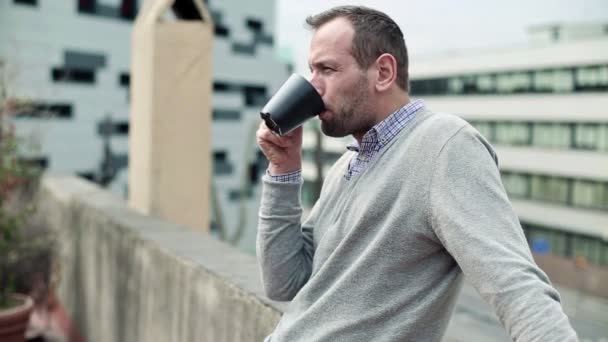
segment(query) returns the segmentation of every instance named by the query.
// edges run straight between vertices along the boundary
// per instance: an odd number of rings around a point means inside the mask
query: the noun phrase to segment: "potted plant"
[[[30,233],[28,237],[28,228],[31,224],[32,208],[28,205],[24,205],[20,199],[35,187],[40,173],[38,169],[29,164],[20,157],[20,139],[15,135],[13,126],[8,119],[8,115],[14,112],[19,105],[17,101],[5,101],[4,105],[0,107],[0,341],[25,341],[25,332],[34,303],[34,299],[30,296],[34,287],[39,285],[34,283],[34,272],[30,267],[40,261],[41,252],[50,252],[50,248]]]

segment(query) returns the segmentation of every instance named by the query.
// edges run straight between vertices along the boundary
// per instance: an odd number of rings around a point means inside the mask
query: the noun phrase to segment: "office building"
[[[18,134],[33,141],[34,148],[28,151],[27,157],[51,170],[78,174],[106,186],[122,196],[127,196],[130,62],[131,34],[134,19],[142,0],[85,0],[63,1],[41,0],[9,0],[0,2],[0,76],[6,86],[5,95],[27,100],[31,105],[14,118]],[[216,25],[213,58],[213,108],[212,147],[214,203],[212,231],[248,251],[253,252],[259,196],[259,178],[265,167],[265,159],[257,149],[254,134],[259,118],[259,110],[268,98],[290,74],[290,67],[276,56],[274,42],[275,2],[271,0],[248,2],[228,0],[206,2]],[[196,19],[200,17],[191,0],[177,0],[162,20]]]

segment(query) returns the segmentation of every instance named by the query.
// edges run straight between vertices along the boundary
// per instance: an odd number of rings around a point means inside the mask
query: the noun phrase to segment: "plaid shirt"
[[[390,115],[384,120],[377,124],[364,135],[360,147],[356,140],[347,146],[348,150],[356,152],[356,154],[351,160],[347,171],[344,176],[346,180],[349,180],[355,175],[361,172],[369,163],[371,159],[375,156],[396,137],[401,130],[412,120],[417,112],[425,106],[423,100],[414,100]],[[272,181],[293,183],[297,183],[301,182],[301,169],[287,174],[273,176],[267,173]]]
[[[396,137],[401,130],[406,127],[410,120],[414,118],[416,112],[425,106],[422,100],[415,100],[401,108],[376,125],[363,136],[360,147],[356,140],[347,146],[348,150],[358,153],[351,160],[347,171],[344,176],[346,180],[350,180],[355,175],[361,172],[369,163],[371,159],[375,156]]]

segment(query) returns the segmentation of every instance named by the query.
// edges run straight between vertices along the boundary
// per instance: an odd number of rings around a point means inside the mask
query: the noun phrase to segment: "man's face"
[[[351,48],[354,31],[350,22],[343,18],[337,18],[323,25],[316,30],[311,41],[309,56],[309,64],[312,74],[311,82],[322,97],[327,110],[319,115],[322,130],[325,135],[336,137],[341,137],[352,134],[361,136],[374,126],[370,97],[372,89],[369,84],[366,70],[362,70],[352,55]]]

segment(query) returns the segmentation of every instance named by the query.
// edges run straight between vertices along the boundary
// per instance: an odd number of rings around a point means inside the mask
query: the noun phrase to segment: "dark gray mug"
[[[283,136],[301,125],[309,119],[320,114],[325,110],[325,106],[321,97],[311,83],[301,76],[297,74],[292,74],[288,79],[271,98],[261,111],[260,115],[270,129],[279,135]]]

